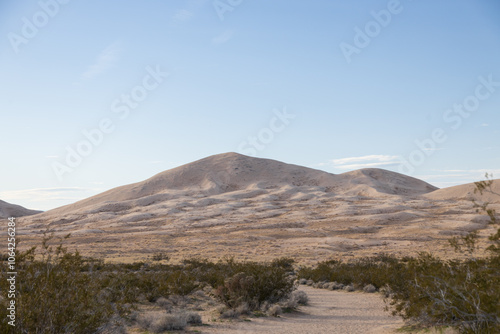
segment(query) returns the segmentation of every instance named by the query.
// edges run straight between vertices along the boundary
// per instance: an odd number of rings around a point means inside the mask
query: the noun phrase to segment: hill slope
[[[493,193],[489,191],[491,190],[484,191],[482,195],[478,193],[473,193],[476,188],[474,183],[465,184],[441,189],[432,192],[425,195],[426,198],[437,200],[470,200],[468,201],[477,200],[484,201],[492,203],[500,203],[500,179],[493,180],[493,182],[491,189]]]
[[[19,217],[33,215],[37,214],[42,212],[43,211],[31,210],[27,209],[21,206],[8,203],[4,201],[0,200],[0,219],[2,219],[10,217]]]

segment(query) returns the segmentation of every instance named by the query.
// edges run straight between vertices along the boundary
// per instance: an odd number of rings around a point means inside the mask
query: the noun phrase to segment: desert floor
[[[253,318],[249,321],[217,322],[210,322],[208,318],[203,321],[210,326],[195,328],[202,333],[226,333],[230,334],[269,333],[284,334],[299,333],[303,334],[312,333],[341,333],[345,334],[352,333],[393,333],[404,325],[401,318],[391,316],[389,312],[384,311],[384,302],[380,295],[357,292],[332,291],[312,288],[307,286],[300,286],[300,290],[305,291],[309,297],[309,305],[300,307],[299,312],[284,314],[277,318],[273,317]]]

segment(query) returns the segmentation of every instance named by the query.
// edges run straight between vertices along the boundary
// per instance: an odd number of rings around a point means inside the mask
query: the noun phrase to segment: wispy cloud
[[[447,169],[442,171],[447,172],[452,172],[474,174],[481,174],[481,176],[484,176],[485,173],[489,173],[489,174],[493,173],[500,174],[500,169],[494,169],[496,168],[492,169]]]
[[[116,64],[120,57],[121,50],[118,42],[115,42],[104,49],[98,56],[96,60],[93,64],[89,65],[85,71],[82,75],[82,78],[86,79],[90,79],[95,77],[103,73],[112,67]]]
[[[234,36],[234,31],[230,30],[227,30],[212,39],[212,43],[216,45],[224,44],[225,43],[232,39]]]
[[[190,21],[203,6],[209,4],[209,0],[191,0],[186,2],[186,4],[184,8],[176,10],[174,14],[171,17],[171,24],[176,25],[184,23]]]
[[[191,11],[186,9],[181,9],[176,11],[172,18],[172,20],[174,23],[178,23],[190,20],[194,15],[195,14]]]
[[[365,155],[367,156],[353,157],[343,158],[337,159],[333,159],[329,161],[324,163],[320,163],[319,166],[330,166],[339,169],[348,170],[366,168],[371,168],[390,167],[397,166],[401,163],[401,159],[399,156],[385,155]]]
[[[444,150],[444,148],[429,148],[425,147],[427,148],[422,148],[422,150],[427,151],[437,151]]]
[[[447,187],[475,182],[485,179],[485,173],[493,174],[493,178],[499,178],[500,174],[500,169],[496,168],[490,169],[453,169],[433,170],[437,174],[419,175],[414,175],[414,177],[418,178],[431,183],[436,186],[443,188],[443,187]]]
[[[77,201],[94,195],[104,190],[103,189],[74,187],[61,187],[57,188],[38,188],[7,191],[0,191],[0,199],[4,200],[10,203],[21,205],[30,209],[48,210],[60,206],[72,203]]]
[[[459,178],[468,177],[469,175],[470,174],[462,173],[452,173],[448,174],[443,173],[439,174],[435,174],[419,175],[415,175],[416,178],[419,178],[425,180],[429,180],[453,178]]]

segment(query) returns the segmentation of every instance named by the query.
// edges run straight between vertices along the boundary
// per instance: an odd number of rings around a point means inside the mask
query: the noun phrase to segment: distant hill
[[[0,217],[1,219],[11,217],[19,217],[33,215],[37,214],[42,212],[43,211],[30,210],[18,205],[11,204],[4,201],[0,200]]]
[[[478,200],[487,202],[492,203],[500,203],[500,179],[493,180],[493,182],[491,189],[493,193],[490,190],[484,191],[482,195],[473,191],[477,188],[474,183],[472,183],[445,188],[437,190],[425,195],[426,198],[437,200]]]
[[[268,159],[256,158],[234,153],[226,153],[212,156],[160,173],[144,181],[115,188],[81,201],[46,212],[45,215],[60,215],[86,211],[93,212],[100,210],[99,207],[113,203],[117,206],[130,207],[139,206],[143,203],[157,202],[182,195],[213,195],[241,190],[276,189],[283,187],[321,187],[326,192],[332,192],[338,195],[356,195],[369,196],[400,195],[406,196],[423,194],[436,190],[437,188],[421,180],[401,174],[381,169],[363,169],[336,175],[318,170]]]

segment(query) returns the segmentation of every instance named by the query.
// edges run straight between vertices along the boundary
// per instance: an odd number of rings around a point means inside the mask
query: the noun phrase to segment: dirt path
[[[392,317],[389,313],[384,311],[384,303],[379,294],[369,294],[358,292],[331,291],[302,286],[298,289],[305,291],[309,297],[309,305],[300,307],[298,312],[291,314],[285,314],[277,318],[270,317],[253,319],[249,321],[218,324],[210,323],[210,327],[197,328],[203,333],[249,334],[254,333],[291,334],[296,333],[304,334],[323,333],[327,334],[382,333],[392,333],[403,325],[403,321],[397,317]]]

